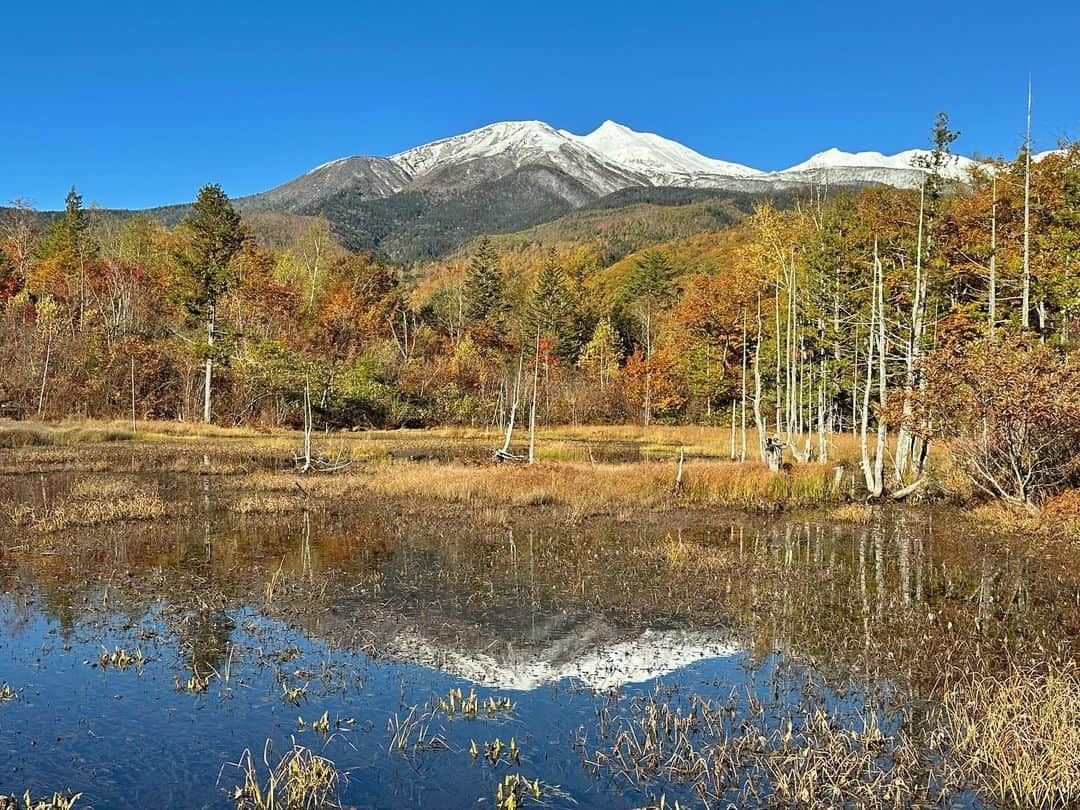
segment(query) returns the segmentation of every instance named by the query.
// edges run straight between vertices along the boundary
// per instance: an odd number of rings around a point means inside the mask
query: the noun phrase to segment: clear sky
[[[608,119],[679,140],[708,155],[769,170],[786,167],[830,146],[893,152],[925,144],[933,115],[943,108],[963,132],[957,151],[1012,154],[1022,139],[1027,77],[1033,75],[1035,148],[1050,148],[1062,137],[1080,138],[1080,4],[1073,0],[1002,2],[724,3],[671,0],[640,5],[609,0],[480,3],[415,0],[292,2],[110,2],[8,2],[0,18],[4,74],[0,86],[0,203],[23,197],[42,209],[60,207],[68,187],[75,183],[87,199],[109,207],[139,207],[189,200],[203,182],[217,181],[233,196],[264,190],[327,160],[350,154],[387,154],[499,120],[536,119],[581,133]]]

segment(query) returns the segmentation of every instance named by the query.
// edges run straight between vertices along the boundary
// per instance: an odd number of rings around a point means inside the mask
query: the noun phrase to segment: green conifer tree
[[[494,246],[489,238],[485,236],[479,240],[476,253],[471,257],[467,265],[463,289],[463,296],[465,300],[465,314],[469,321],[476,323],[486,321],[494,325],[500,324],[506,310],[505,283],[499,264],[499,258]]]
[[[187,249],[177,254],[176,258],[189,283],[189,294],[185,303],[192,315],[205,320],[207,333],[204,391],[204,421],[209,422],[211,418],[212,373],[216,332],[216,309],[218,300],[236,281],[232,263],[247,237],[238,214],[219,185],[209,184],[201,188],[191,214],[184,219],[183,225],[189,236]]]
[[[556,252],[552,249],[538,274],[529,305],[529,332],[534,333],[538,330],[541,335],[554,341],[557,355],[563,361],[573,363],[576,359],[581,343],[581,336],[575,303],[570,292],[565,272],[559,263]]]

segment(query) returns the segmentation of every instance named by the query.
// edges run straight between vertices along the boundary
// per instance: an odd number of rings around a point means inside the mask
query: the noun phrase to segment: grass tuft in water
[[[55,793],[50,797],[35,800],[31,798],[30,792],[26,791],[21,800],[16,796],[6,796],[0,795],[0,810],[72,810],[82,795],[81,793]]]
[[[969,778],[996,801],[1011,805],[1035,808],[1066,808],[1080,805],[1080,671],[1072,665],[1043,672],[1020,669],[1003,678],[973,673],[964,677],[948,690],[942,703],[942,715],[952,743]]]
[[[270,745],[269,740],[264,749],[263,761],[266,773],[265,778],[261,777],[250,751],[246,750],[236,765],[243,775],[243,784],[235,789],[233,797],[237,810],[312,810],[341,807],[338,794],[342,777],[333,762],[294,742],[292,747],[272,768],[269,763]]]

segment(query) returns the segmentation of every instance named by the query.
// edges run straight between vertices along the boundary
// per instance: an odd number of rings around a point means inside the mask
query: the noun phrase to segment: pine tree
[[[466,317],[473,323],[487,321],[496,324],[500,323],[507,307],[505,297],[505,284],[499,264],[499,257],[490,239],[485,236],[479,240],[476,253],[470,258],[466,271],[463,289]]]
[[[183,225],[189,236],[188,249],[176,255],[177,261],[188,277],[190,293],[186,303],[192,315],[205,319],[207,334],[204,391],[204,421],[209,422],[211,417],[212,370],[216,327],[216,309],[218,300],[236,281],[232,267],[232,260],[244,244],[246,233],[242,226],[240,217],[219,185],[209,184],[201,188],[191,214],[183,220]]]
[[[571,363],[575,360],[581,344],[581,338],[577,315],[565,272],[558,262],[556,253],[553,248],[538,274],[529,305],[529,333],[538,331],[542,336],[552,339],[556,346],[556,353],[562,360]]]
[[[89,225],[81,196],[73,185],[65,198],[65,214],[58,227],[59,246],[60,250],[67,252],[74,258],[82,257],[87,247]]]

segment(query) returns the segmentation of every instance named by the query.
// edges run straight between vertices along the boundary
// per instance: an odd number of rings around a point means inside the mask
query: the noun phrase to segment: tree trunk
[[[528,464],[534,463],[535,457],[535,439],[537,396],[538,387],[539,367],[540,335],[538,328],[536,338],[534,362],[534,369],[531,404],[530,411],[530,435],[528,457]]]
[[[741,439],[740,460],[745,462],[747,450],[747,336],[746,311],[744,307],[742,315],[742,340],[741,401]]]
[[[204,397],[203,421],[208,424],[211,420],[212,376],[213,359],[212,355],[215,333],[215,318],[216,306],[212,304],[209,308],[207,323],[207,332],[208,352],[205,362]]]
[[[874,487],[871,493],[874,497],[880,497],[884,489],[884,468],[887,434],[887,426],[884,411],[886,400],[887,379],[886,366],[887,349],[886,344],[886,327],[884,313],[884,286],[883,271],[875,242],[875,266],[877,281],[878,311],[878,377],[879,399],[878,432],[874,473]]]
[[[997,175],[995,171],[992,181],[991,241],[989,265],[988,318],[989,331],[992,335],[996,329],[997,319],[997,274],[996,270],[997,254],[997,219],[996,215],[997,203]]]
[[[866,379],[863,394],[861,416],[860,437],[861,464],[864,474],[864,480],[868,492],[873,494],[875,485],[875,476],[874,467],[871,463],[868,440],[869,415],[870,407],[870,395],[873,379],[875,352],[877,309],[876,275],[877,269],[877,244],[875,240],[874,281],[872,287],[872,296],[869,329],[868,334],[868,348],[866,364]]]
[[[1031,83],[1029,77],[1029,83],[1027,103],[1027,119],[1025,145],[1024,215],[1023,253],[1022,272],[1023,276],[1022,293],[1022,325],[1024,329],[1028,329],[1030,325],[1030,297],[1031,285],[1030,262],[1030,187],[1031,165]]]
[[[753,414],[758,437],[759,456],[762,461],[766,461],[765,438],[766,432],[761,408],[762,384],[760,365],[760,350],[762,342],[762,333],[763,329],[760,294],[758,300],[756,326],[757,324],[757,338],[754,355],[754,381]]]
[[[519,354],[519,360],[514,388],[513,397],[510,408],[506,429],[504,444],[502,450],[504,455],[509,453],[515,422],[516,413],[520,392],[523,358]]]
[[[51,352],[52,334],[51,331],[47,334],[46,345],[46,351],[43,368],[41,384],[39,393],[38,410],[38,419],[40,420],[43,416],[47,376],[51,358]]]
[[[906,477],[913,450],[913,437],[910,431],[909,424],[914,412],[913,402],[918,362],[921,352],[921,345],[923,330],[923,300],[925,285],[922,268],[925,189],[925,183],[920,191],[919,219],[914,287],[910,318],[908,342],[905,360],[905,370],[903,416],[898,432],[897,444],[894,459],[894,473],[898,484],[902,485]]]
[[[130,359],[130,379],[131,409],[132,431],[134,433],[136,429],[136,399],[135,376],[135,363],[133,355]]]

